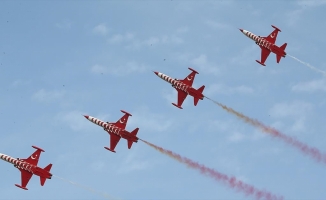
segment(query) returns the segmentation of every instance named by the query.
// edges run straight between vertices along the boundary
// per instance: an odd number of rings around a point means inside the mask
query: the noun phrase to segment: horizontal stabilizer
[[[131,134],[131,135],[136,137],[136,136],[138,132],[139,128],[134,129],[130,134]],[[133,143],[133,141],[132,140],[128,140],[128,149],[130,149]]]
[[[46,179],[47,178],[45,178],[41,176],[40,177],[40,183],[42,187],[45,183]],[[50,164],[44,168],[44,170],[50,172],[51,168],[52,168],[52,164]]]

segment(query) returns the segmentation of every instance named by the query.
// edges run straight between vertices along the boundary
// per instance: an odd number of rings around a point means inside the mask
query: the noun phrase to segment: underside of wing
[[[191,86],[192,86],[194,80],[196,75],[196,72],[192,71],[185,79],[181,80],[184,84]]]
[[[116,123],[113,123],[114,125],[120,128],[125,129],[126,125],[127,125],[128,119],[130,115],[128,114],[126,114],[120,118]]]
[[[263,64],[263,66],[266,60],[270,54],[271,51],[270,51],[263,47],[261,47],[261,64]]]
[[[42,151],[38,149],[39,150],[37,150],[30,156],[26,159],[21,159],[28,163],[32,164],[33,165],[37,165]]]
[[[182,105],[184,101],[187,96],[187,93],[179,89],[177,89],[178,95],[178,103],[177,104],[180,108],[181,106]]]
[[[110,148],[113,152],[115,148],[119,141],[120,141],[121,137],[113,133],[110,133]]]
[[[23,188],[27,188],[26,187],[31,178],[33,174],[25,170],[20,169],[21,173],[21,185]]]
[[[266,37],[264,37],[265,39],[271,43],[275,44],[277,36],[279,31],[278,31],[276,28],[273,32]]]

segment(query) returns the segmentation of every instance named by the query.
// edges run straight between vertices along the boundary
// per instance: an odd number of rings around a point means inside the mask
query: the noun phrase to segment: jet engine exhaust
[[[313,70],[317,72],[321,73],[325,76],[326,76],[326,72],[317,68],[313,66],[308,63],[302,61],[295,57],[291,55],[287,54],[287,55],[297,61]]]
[[[257,120],[251,118],[246,116],[245,115],[230,108],[225,105],[222,104],[207,97],[205,97],[222,108],[228,112],[235,115],[239,118],[243,120],[243,121],[256,127],[262,130],[263,132],[271,134],[273,136],[281,139],[288,144],[289,144],[298,149],[303,153],[310,156],[312,158],[319,162],[324,162],[322,163],[326,164],[326,154],[321,152],[319,149],[312,147],[308,146],[308,145],[303,143],[292,137],[288,136],[273,128],[265,125]]]
[[[55,177],[59,179],[69,183],[73,185],[83,189],[87,191],[92,192],[94,194],[96,194],[102,196],[103,198],[113,200],[118,200],[115,198],[111,197],[105,193],[103,193],[99,191],[97,191],[92,188],[85,186],[84,186],[80,184],[69,180],[55,175],[52,176]]]
[[[193,169],[200,171],[201,174],[208,176],[218,181],[223,183],[231,188],[236,189],[234,190],[240,191],[246,195],[250,195],[255,197],[257,199],[274,200],[278,200],[283,199],[283,197],[279,197],[264,190],[260,190],[256,188],[255,187],[245,183],[240,180],[238,180],[234,177],[230,177],[215,170],[198,163],[171,151],[155,145],[151,143],[141,139],[139,139],[151,147],[158,151],[183,164],[184,164]]]

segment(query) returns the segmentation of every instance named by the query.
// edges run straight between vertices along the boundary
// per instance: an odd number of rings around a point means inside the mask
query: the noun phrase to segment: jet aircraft
[[[25,190],[29,190],[26,187],[29,181],[33,175],[36,175],[40,177],[40,183],[42,187],[45,183],[46,179],[50,179],[52,178],[52,174],[50,172],[52,165],[53,164],[50,164],[44,168],[41,168],[37,166],[40,156],[41,152],[44,152],[44,150],[38,147],[34,146],[31,146],[37,150],[30,156],[26,159],[20,159],[18,158],[16,159],[4,154],[0,154],[0,159],[1,159],[12,164],[21,171],[21,185],[16,184],[14,185]]]
[[[184,101],[188,94],[194,97],[194,105],[196,106],[199,100],[203,100],[204,96],[202,93],[205,87],[204,85],[202,86],[198,89],[193,88],[192,85],[196,74],[200,74],[197,71],[191,68],[187,68],[192,71],[185,79],[181,80],[175,79],[168,76],[162,73],[158,72],[154,72],[157,76],[171,84],[176,89],[178,93],[178,100],[177,104],[173,103],[172,104],[177,107],[181,109],[182,109],[182,105]]]
[[[125,114],[116,122],[115,123],[105,122],[91,116],[84,115],[85,118],[94,123],[104,128],[104,130],[108,132],[110,135],[110,148],[108,147],[103,147],[106,149],[110,151],[115,153],[115,148],[121,138],[121,137],[127,140],[128,145],[128,149],[130,149],[133,143],[134,142],[138,142],[138,137],[136,136],[138,132],[139,128],[134,129],[131,133],[125,130],[129,116],[133,116],[131,114],[123,110],[120,111]]]
[[[271,25],[274,29],[274,31],[266,37],[264,37],[258,36],[248,31],[241,29],[239,29],[242,33],[251,39],[255,41],[255,42],[261,49],[261,61],[259,61],[257,60],[255,61],[264,66],[266,66],[265,63],[266,60],[270,54],[272,52],[276,54],[276,59],[277,63],[279,63],[281,59],[281,57],[285,57],[286,55],[285,49],[287,45],[287,43],[284,43],[283,45],[279,47],[275,45],[276,39],[279,31],[280,33],[281,31],[280,29],[273,25]]]

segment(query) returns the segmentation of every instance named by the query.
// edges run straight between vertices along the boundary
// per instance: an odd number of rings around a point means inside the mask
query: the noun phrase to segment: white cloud
[[[326,4],[326,1],[324,0],[299,0],[297,4],[302,7],[313,7],[320,6]]]
[[[228,95],[240,93],[241,94],[250,94],[254,93],[254,90],[250,87],[242,85],[241,86],[231,87],[221,84],[214,84],[208,87],[207,86],[206,93],[207,95],[220,94],[224,94]]]
[[[287,18],[286,18],[289,24],[292,25],[296,24],[300,19],[302,14],[307,10],[315,7],[325,5],[326,3],[326,1],[324,0],[299,0],[301,1],[297,1],[297,5],[300,7],[292,11],[287,14]]]
[[[130,33],[126,33],[124,34],[118,34],[114,35],[110,38],[107,41],[112,44],[124,42],[133,40],[134,38],[134,34]]]
[[[133,116],[138,116],[134,118],[131,119],[129,123],[130,127],[139,127],[143,130],[145,130],[153,132],[161,132],[165,131],[170,128],[173,124],[174,123],[172,119],[171,118],[167,118],[162,115],[150,112],[148,108],[146,107],[142,107],[133,112]]]
[[[61,113],[59,113],[55,118],[56,120],[69,126],[72,130],[77,132],[86,130],[88,129],[90,131],[94,124],[93,124],[86,119],[83,115],[85,115],[85,112],[74,110],[76,111],[72,111]],[[100,119],[102,119],[101,117]]]
[[[282,119],[289,119],[294,120],[294,122],[291,127],[290,129],[291,131],[300,132],[305,130],[305,122],[308,116],[311,112],[313,108],[313,106],[309,103],[302,102],[298,101],[293,101],[295,102],[287,103],[281,103],[274,105],[271,109],[269,113],[273,118]],[[280,122],[276,122],[275,126],[279,126],[279,127],[283,125],[284,124]]]
[[[104,24],[101,24],[97,25],[97,26],[93,28],[93,32],[96,34],[102,35],[106,35],[108,33],[108,29],[106,25]]]
[[[238,54],[230,59],[230,63],[232,64],[241,65],[253,64],[255,59],[259,60],[260,58],[260,51],[259,47],[255,44],[249,41],[247,41],[251,43],[247,43],[250,45],[246,45],[246,47]],[[253,56],[254,55],[256,56]]]
[[[147,161],[142,161],[138,158],[136,157],[139,157],[134,154],[136,153],[130,153],[125,160],[122,166],[120,167],[119,168],[117,172],[120,173],[129,173],[137,171],[144,170],[148,169],[150,167],[150,163]]]
[[[245,135],[242,133],[238,132],[234,132],[231,134],[232,135],[228,137],[229,141],[234,142],[239,142],[245,139]]]
[[[15,80],[12,84],[13,87],[25,86],[30,84],[31,82],[32,81],[20,80]]]
[[[62,91],[53,90],[55,91],[47,91],[43,89],[40,90],[33,94],[32,99],[42,102],[48,102],[56,100],[59,100],[63,98],[65,94],[65,92],[61,90]]]
[[[208,20],[204,23],[206,24],[210,27],[214,29],[224,30],[232,28],[230,25],[225,23],[213,21],[212,20]]]
[[[146,39],[142,40],[136,39],[132,41],[130,45],[127,46],[127,48],[132,49],[136,49],[140,48],[144,46],[165,45],[178,45],[184,43],[184,40],[178,36],[174,35],[169,35],[171,36],[165,35],[161,36],[152,36]]]
[[[199,69],[199,73],[201,72],[209,74],[218,75],[220,72],[217,66],[208,61],[207,56],[204,54],[202,54],[197,57],[191,59],[191,57],[189,60],[189,56],[185,55],[181,56],[180,58],[184,60],[184,61],[189,63],[189,64],[194,66]]]
[[[311,92],[322,91],[326,91],[326,80],[324,79],[320,79],[322,80],[315,80],[307,82],[299,83],[295,85],[292,87],[292,91],[301,92]]]
[[[128,74],[136,72],[141,73],[147,70],[148,68],[147,66],[143,64],[139,64],[133,61],[129,62],[128,61],[125,65],[115,66],[109,66],[97,65],[93,65],[91,68],[91,72],[98,74],[111,74],[119,76],[123,76]]]
[[[70,29],[72,25],[72,22],[68,21],[69,20],[64,20],[66,21],[56,23],[55,26],[60,29]]]
[[[180,33],[185,33],[189,31],[189,28],[187,27],[181,27],[177,29],[176,32],[182,34]]]

